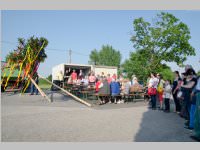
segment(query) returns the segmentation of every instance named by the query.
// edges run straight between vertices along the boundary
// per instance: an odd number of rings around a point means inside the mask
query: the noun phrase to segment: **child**
[[[167,112],[170,112],[170,101],[172,89],[170,85],[170,81],[168,80],[166,80],[165,83],[164,94],[163,95],[165,102],[165,110],[163,111]]]

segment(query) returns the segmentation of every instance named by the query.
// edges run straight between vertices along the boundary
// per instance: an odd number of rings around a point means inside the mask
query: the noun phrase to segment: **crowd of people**
[[[154,110],[158,108],[156,103],[158,100],[159,104],[159,105],[158,109],[162,110],[165,112],[170,112],[170,106],[174,100],[175,108],[173,111],[177,113],[179,115],[186,120],[185,124],[185,128],[191,130],[193,130],[195,135],[190,137],[198,141],[200,141],[200,79],[191,65],[186,65],[185,70],[185,72],[180,75],[178,71],[174,71],[174,80],[172,84],[170,80],[163,80],[162,75],[154,73],[151,73],[151,74],[147,82],[148,89],[148,93],[151,99],[150,104],[150,108]]]
[[[85,75],[82,70],[79,70],[79,72],[77,75],[76,70],[73,70],[73,71],[70,76],[66,77],[68,78],[64,80],[63,76],[61,74],[63,73],[60,73],[59,77],[61,85],[60,86],[64,85],[62,83],[64,82],[69,84],[78,85],[83,85],[86,87],[92,87],[96,90],[94,91],[99,94],[100,102],[99,104],[101,105],[107,103],[116,103],[114,104],[124,103],[124,100],[123,95],[130,94],[128,93],[132,91],[136,88],[142,88],[142,85],[139,84],[136,76],[133,76],[132,81],[127,78],[124,78],[121,74],[118,78],[116,74],[109,74],[105,75],[103,71],[101,74],[96,74],[96,76],[94,72],[91,72]]]
[[[185,65],[185,71],[180,75],[178,71],[174,71],[174,81],[172,82],[168,79],[164,80],[161,74],[157,73],[151,73],[147,81],[147,92],[150,99],[149,103],[152,110],[156,110],[157,109],[162,110],[167,113],[172,111],[178,114],[178,115],[186,120],[185,124],[185,128],[190,130],[194,130],[195,135],[190,138],[200,141],[200,79],[197,75],[194,69],[189,65]],[[81,69],[77,75],[76,70],[74,70],[68,78],[66,82],[69,84],[78,84],[78,85],[82,84],[86,86],[91,86],[95,88],[95,92],[103,96],[99,96],[100,100],[100,105],[107,103],[124,103],[123,95],[129,94],[135,87],[144,88],[139,84],[136,76],[134,75],[132,76],[132,80],[125,78],[121,74],[118,78],[116,74],[111,75],[107,73],[106,77],[102,71],[102,75],[96,75],[92,72],[85,76]],[[173,111],[170,107],[173,101],[175,106]],[[111,95],[108,97],[104,95]],[[61,77],[63,81],[63,77]],[[159,104],[156,103],[159,102]]]

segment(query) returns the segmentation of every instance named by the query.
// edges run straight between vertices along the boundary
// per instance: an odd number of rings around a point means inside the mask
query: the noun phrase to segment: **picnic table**
[[[95,92],[95,87],[85,87],[87,88],[83,88],[80,93],[82,94],[83,98],[87,99],[91,96],[93,96]]]
[[[137,87],[134,91],[130,91],[130,93],[128,94],[119,94],[115,96],[111,96],[111,94],[102,94],[96,93],[95,88],[95,86],[86,85],[82,84],[77,84],[69,83],[65,86],[65,90],[66,89],[73,94],[75,94],[77,96],[87,100],[99,100],[99,97],[105,97],[109,99],[112,99],[116,97],[124,99],[125,102],[133,102],[137,100],[145,100],[145,98],[149,95],[146,92],[145,86],[144,88],[137,89]]]
[[[123,94],[121,93],[117,95],[113,96],[110,94],[102,94],[96,93],[93,95],[97,97],[98,100],[100,96],[101,97],[108,97],[109,99],[117,97],[119,97],[123,99],[124,99],[125,102],[133,102],[138,99],[139,100],[140,98],[140,101],[142,96],[142,100],[145,100],[145,97],[148,96],[148,95],[145,90],[146,89],[140,89],[142,90],[132,92],[128,94]]]

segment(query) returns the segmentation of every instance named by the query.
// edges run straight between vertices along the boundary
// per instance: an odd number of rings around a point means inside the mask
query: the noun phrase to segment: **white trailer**
[[[65,77],[66,76],[70,76],[73,70],[75,70],[77,74],[80,72],[80,68],[82,70],[85,75],[87,75],[91,70],[92,66],[90,65],[74,64],[61,64],[54,66],[52,69],[52,83],[54,80],[58,80],[58,74],[61,70]],[[69,72],[66,72],[67,71]]]
[[[100,66],[92,65],[76,64],[63,64],[65,63],[57,65],[52,68],[52,83],[54,80],[58,80],[58,74],[61,70],[64,75],[65,76],[67,76],[71,75],[72,71],[75,70],[76,70],[77,74],[79,73],[80,69],[82,70],[85,75],[88,75],[91,71],[95,73],[95,75],[101,75],[103,71],[104,73],[104,75],[110,74],[112,76],[114,74],[118,75],[117,74],[117,67],[109,66]],[[66,75],[66,72],[68,69],[68,73]]]
[[[105,76],[108,74],[110,74],[112,76],[114,74],[118,75],[117,74],[117,67],[111,66],[92,66],[92,69],[96,76],[97,75],[101,75],[102,73],[103,72]]]

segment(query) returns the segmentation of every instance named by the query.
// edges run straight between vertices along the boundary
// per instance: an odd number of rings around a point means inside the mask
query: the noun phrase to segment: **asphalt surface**
[[[165,113],[161,111],[148,109],[147,103],[141,102],[122,104],[108,104],[100,106],[95,106],[91,108],[79,103],[67,96],[58,93],[48,94],[53,100],[53,103],[49,103],[39,95],[35,95],[31,96],[27,95],[20,96],[19,94],[13,94],[1,94],[1,138],[2,142],[192,142],[190,136],[193,132],[183,128],[185,120],[181,118],[175,113]]]

